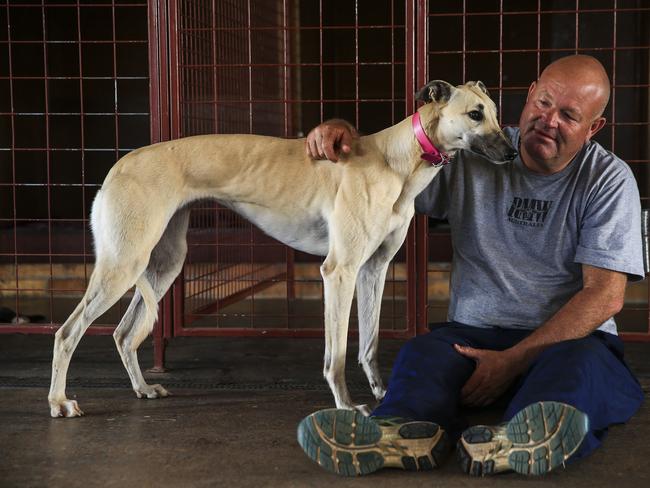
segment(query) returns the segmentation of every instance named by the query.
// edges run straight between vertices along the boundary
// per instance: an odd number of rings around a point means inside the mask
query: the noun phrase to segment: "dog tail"
[[[136,332],[133,343],[136,344],[140,344],[151,332],[155,323],[158,318],[158,306],[156,297],[153,289],[148,279],[147,279],[144,274],[140,276],[136,282],[136,286],[143,298],[146,312],[145,318]]]

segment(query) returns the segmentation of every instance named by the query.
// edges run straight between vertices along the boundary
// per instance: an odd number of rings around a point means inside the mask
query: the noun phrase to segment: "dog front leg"
[[[357,280],[357,296],[359,331],[359,353],[358,360],[365,373],[374,396],[378,400],[383,399],[386,391],[379,371],[378,360],[378,338],[381,303],[389,261],[383,256],[372,256],[361,268]]]
[[[390,233],[369,259],[361,267],[357,281],[357,292],[359,331],[359,362],[364,370],[375,398],[380,401],[385,396],[385,388],[379,371],[378,360],[378,339],[381,304],[387,270],[391,261],[405,240],[408,231],[411,215],[407,215],[400,226]]]
[[[321,272],[324,283],[325,309],[325,334],[326,338],[324,368],[323,373],[333,393],[337,408],[354,409],[345,378],[345,367],[349,316],[354,292],[354,285],[359,266],[337,264],[330,254],[321,267]],[[369,413],[366,406],[360,406],[356,408],[366,414]]]

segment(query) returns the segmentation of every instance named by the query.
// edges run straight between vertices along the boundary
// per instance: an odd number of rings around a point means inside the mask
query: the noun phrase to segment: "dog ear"
[[[442,80],[435,80],[428,83],[415,94],[416,99],[427,103],[434,101],[439,103],[448,101],[456,87]]]
[[[479,80],[480,81],[473,82],[469,82],[469,84],[477,87],[482,91],[489,97],[490,96],[489,92],[483,82]]]

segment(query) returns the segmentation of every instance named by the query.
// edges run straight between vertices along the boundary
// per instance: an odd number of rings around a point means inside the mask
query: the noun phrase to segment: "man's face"
[[[604,125],[605,119],[597,116],[602,102],[598,87],[588,83],[581,83],[579,78],[573,79],[563,75],[550,73],[542,76],[538,82],[531,85],[526,103],[520,119],[521,147],[522,157],[529,168],[544,173],[551,173],[563,169],[587,141]]]

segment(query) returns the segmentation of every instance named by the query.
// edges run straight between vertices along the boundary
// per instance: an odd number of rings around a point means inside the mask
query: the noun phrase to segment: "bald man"
[[[605,124],[603,112],[609,100],[610,82],[602,65],[592,57],[577,55],[555,60],[530,87],[518,128],[505,128],[521,155],[505,165],[490,164],[473,154],[462,151],[415,200],[417,211],[449,222],[454,250],[447,323],[434,324],[430,333],[407,341],[397,357],[385,397],[369,419],[356,412],[332,409],[309,414],[298,426],[298,440],[308,456],[330,471],[349,475],[366,474],[385,466],[421,471],[438,466],[455,443],[463,470],[474,476],[512,470],[525,475],[540,475],[588,455],[599,446],[610,425],[628,421],[642,403],[643,391],[625,363],[613,316],[622,309],[627,281],[643,279],[639,192],[632,171],[623,161],[591,139]],[[315,128],[307,138],[307,152],[314,158],[337,160],[339,149],[346,153],[357,132],[344,121],[333,121]],[[466,426],[460,407],[484,407],[498,402],[507,405],[501,425]]]

